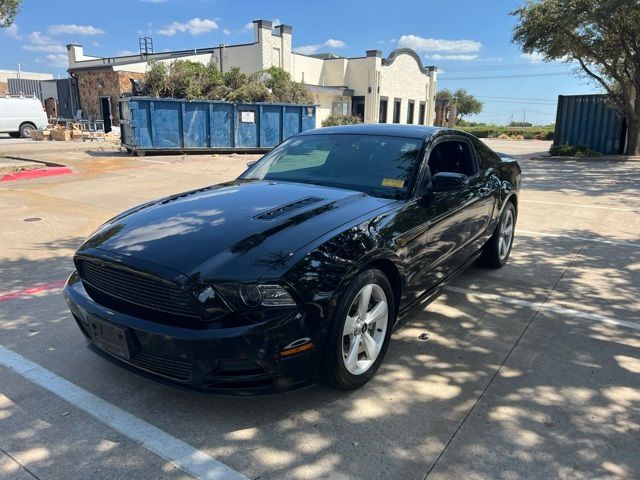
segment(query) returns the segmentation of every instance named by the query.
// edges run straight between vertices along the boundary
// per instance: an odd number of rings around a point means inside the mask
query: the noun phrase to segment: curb
[[[27,180],[50,176],[69,174],[73,171],[68,167],[46,167],[48,168],[29,170],[6,174],[0,178],[0,182],[14,181],[19,180]]]

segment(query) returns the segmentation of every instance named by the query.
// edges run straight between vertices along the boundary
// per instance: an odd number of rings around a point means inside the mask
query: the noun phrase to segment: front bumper
[[[315,383],[318,356],[313,348],[287,357],[280,355],[284,347],[301,338],[310,338],[314,345],[320,326],[304,310],[294,309],[283,312],[263,323],[231,328],[217,328],[194,330],[156,323],[122,314],[98,304],[88,294],[75,272],[69,279],[64,289],[64,296],[77,323],[85,337],[95,346],[99,348],[91,333],[90,322],[93,317],[124,328],[128,337],[129,351],[128,359],[101,348],[101,351],[134,369],[171,383],[217,393],[242,395],[275,393],[296,389]]]

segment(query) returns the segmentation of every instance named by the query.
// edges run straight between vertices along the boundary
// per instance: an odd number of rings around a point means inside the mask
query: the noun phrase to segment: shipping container
[[[232,151],[266,151],[288,138],[302,131],[315,128],[316,118],[316,107],[311,105],[276,104],[272,103],[235,103],[220,101],[189,101],[181,99],[152,98],[148,97],[130,97],[120,99],[121,143],[129,151],[140,155],[147,152]]]
[[[556,119],[554,145],[587,146],[591,149],[604,154],[618,154],[623,153],[625,145],[626,131],[624,120],[608,102],[606,95],[578,95],[564,96],[558,96],[558,102]]]

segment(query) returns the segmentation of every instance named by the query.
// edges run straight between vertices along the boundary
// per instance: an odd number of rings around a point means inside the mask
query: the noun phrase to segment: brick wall
[[[113,120],[114,125],[119,125],[118,103],[119,99],[122,94],[131,92],[131,84],[130,79],[144,79],[144,73],[104,70],[93,71],[80,72],[74,73],[78,80],[78,87],[81,107],[83,111],[83,118],[88,118],[89,114],[96,118],[101,118],[100,105],[99,96],[109,96],[111,100]]]

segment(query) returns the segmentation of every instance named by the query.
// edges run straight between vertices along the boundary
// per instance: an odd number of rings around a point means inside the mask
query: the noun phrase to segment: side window
[[[453,140],[447,140],[437,144],[433,149],[428,160],[428,164],[432,176],[441,172],[447,172],[464,174],[470,177],[477,173],[477,166],[474,153],[469,144],[465,141]]]
[[[474,143],[475,148],[478,153],[484,168],[490,167],[495,165],[498,160],[497,155],[480,140],[475,140]]]

